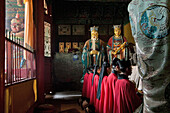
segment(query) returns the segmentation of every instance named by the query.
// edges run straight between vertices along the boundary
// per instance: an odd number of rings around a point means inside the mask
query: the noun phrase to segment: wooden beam
[[[38,101],[39,103],[43,103],[45,98],[44,97],[44,69],[45,71],[44,66],[44,2],[45,1],[41,0],[40,1],[34,0],[35,6],[34,10],[35,12],[34,11],[35,20],[33,20],[37,22],[35,22],[36,30],[36,54],[37,74],[37,86],[38,88],[37,87],[38,93]]]

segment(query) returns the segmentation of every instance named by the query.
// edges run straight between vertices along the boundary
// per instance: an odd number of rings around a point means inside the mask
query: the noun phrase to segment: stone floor
[[[63,92],[59,92],[52,94],[47,94],[45,98],[46,98],[45,104],[50,104],[54,106],[56,110],[55,109],[56,113],[85,113],[85,111],[81,109],[81,108],[78,104],[78,100],[81,96],[81,92],[75,91],[67,91]]]

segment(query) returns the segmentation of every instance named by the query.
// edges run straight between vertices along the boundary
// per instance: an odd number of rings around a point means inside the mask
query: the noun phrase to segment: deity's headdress
[[[94,27],[90,27],[90,31],[92,32],[93,30],[98,31],[98,28],[100,27],[96,26],[92,26]]]
[[[113,25],[114,30],[116,28],[117,28],[121,29],[121,25]]]
[[[21,24],[21,22],[18,12],[18,10],[14,19],[13,17],[12,21],[11,19],[11,24],[16,23]]]

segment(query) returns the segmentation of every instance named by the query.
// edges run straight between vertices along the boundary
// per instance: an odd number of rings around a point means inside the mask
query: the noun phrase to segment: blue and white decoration
[[[154,5],[150,7],[145,10],[142,15],[140,21],[140,26],[141,30],[148,38],[155,39],[161,39],[167,36],[168,34],[169,27],[168,24],[169,24],[168,20],[169,16],[169,12],[168,8],[167,8],[163,6],[158,5]]]

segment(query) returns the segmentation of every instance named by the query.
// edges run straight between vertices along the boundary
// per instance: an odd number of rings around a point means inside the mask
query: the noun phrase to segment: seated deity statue
[[[113,26],[114,30],[114,36],[110,37],[109,42],[108,40],[107,48],[109,63],[111,64],[113,58],[115,57],[121,59],[123,59],[127,57],[127,52],[126,48],[127,42],[126,38],[121,35],[121,25],[115,25]]]
[[[98,65],[100,68],[101,66],[105,55],[104,54],[105,46],[106,48],[106,43],[100,39],[98,37],[98,27],[94,26],[90,28],[91,34],[91,39],[90,39],[86,41],[84,46],[83,49],[82,55],[83,71],[83,76],[84,76],[87,70],[87,68],[94,66],[94,65]]]
[[[13,34],[13,40],[17,40],[18,43],[20,40],[20,44],[23,45],[24,41],[24,25],[22,20],[19,16],[18,11],[15,17],[15,19],[14,17],[11,21],[11,37]]]
[[[10,38],[14,41],[18,43],[23,46],[24,46],[24,25],[23,21],[20,17],[17,11],[15,18],[14,17],[11,21],[11,27]],[[18,65],[17,63],[17,68],[20,68],[18,67],[22,68],[24,66],[25,60],[23,57],[23,50],[20,50],[19,54],[18,52],[18,57],[15,58],[18,58],[20,60],[20,64]]]

